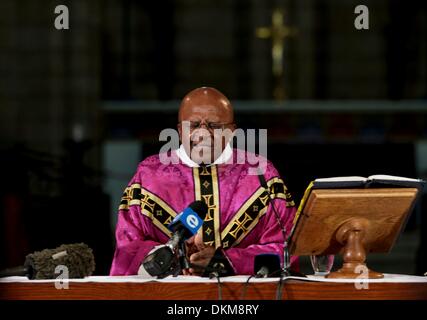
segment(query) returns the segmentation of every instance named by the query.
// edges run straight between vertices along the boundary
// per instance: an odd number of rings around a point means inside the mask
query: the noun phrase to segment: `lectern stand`
[[[414,206],[419,189],[415,188],[366,188],[361,189],[312,189],[299,210],[289,244],[290,255],[312,255],[343,254],[343,267],[337,271],[329,274],[327,278],[383,278],[382,274],[368,269],[365,263],[367,254],[373,252],[382,253],[389,252],[393,246]]]

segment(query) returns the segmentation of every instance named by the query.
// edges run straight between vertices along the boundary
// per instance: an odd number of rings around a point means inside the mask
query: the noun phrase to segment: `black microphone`
[[[269,254],[260,254],[255,257],[254,265],[255,277],[258,278],[262,278],[271,277],[275,275],[279,276],[280,274],[281,267],[280,266],[280,258],[277,254],[273,254],[267,253]]]
[[[92,250],[85,243],[79,243],[75,244],[64,244],[55,249],[46,249],[27,255],[23,266],[5,269],[0,272],[0,277],[17,276],[24,276],[30,279],[34,279],[38,280],[45,279],[56,279],[59,275],[56,269],[59,266],[64,266],[68,268],[68,276],[70,279],[75,278],[83,278],[91,275],[95,269],[95,262]]]
[[[268,253],[266,254],[260,254],[255,257],[254,264],[254,274],[248,277],[246,281],[242,291],[241,300],[244,300],[250,280],[254,277],[257,278],[261,278],[272,277],[276,275],[280,276],[281,271],[280,262],[280,257],[276,254]]]
[[[184,211],[177,215],[168,227],[173,233],[170,240],[166,244],[156,247],[147,255],[142,264],[144,270],[140,270],[138,274],[142,275],[146,273],[151,276],[155,276],[164,277],[171,274],[177,275],[180,271],[180,269],[189,267],[185,255],[185,246],[184,241],[190,237],[196,234],[198,230],[202,227],[204,217],[206,216],[208,209],[207,205],[202,201],[195,201],[187,208]]]

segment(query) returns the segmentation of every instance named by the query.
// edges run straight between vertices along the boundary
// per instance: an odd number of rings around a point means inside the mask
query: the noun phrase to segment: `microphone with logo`
[[[172,274],[172,275],[176,276],[184,269],[188,268],[189,264],[186,258],[185,245],[184,241],[196,234],[202,225],[208,210],[207,205],[202,201],[196,201],[192,203],[183,211],[175,217],[168,227],[173,233],[170,239],[166,244],[155,247],[145,258],[138,273],[140,275],[146,275],[155,276],[162,278]]]

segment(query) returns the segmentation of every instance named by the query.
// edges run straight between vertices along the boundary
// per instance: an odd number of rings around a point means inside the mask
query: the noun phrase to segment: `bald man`
[[[254,256],[265,253],[274,253],[279,255],[283,261],[283,234],[270,204],[271,199],[275,198],[275,207],[282,224],[289,233],[296,209],[293,201],[283,181],[271,162],[264,158],[266,165],[264,176],[267,182],[268,190],[261,186],[259,176],[253,173],[254,165],[247,160],[251,154],[245,151],[231,148],[230,141],[236,128],[233,109],[229,100],[220,92],[214,88],[202,87],[192,91],[183,98],[178,115],[178,128],[181,144],[179,148],[166,154],[175,160],[170,163],[164,163],[162,154],[151,156],[140,163],[134,176],[125,190],[121,201],[116,232],[116,249],[110,273],[112,275],[132,275],[143,272],[142,261],[153,248],[167,242],[172,234],[167,227],[174,217],[195,200],[203,200],[209,208],[202,227],[195,236],[186,241],[187,255],[189,261],[194,267],[183,270],[184,275],[204,275],[206,270],[221,266],[224,275],[241,274],[254,274]],[[297,259],[292,257],[291,264],[297,264]]]

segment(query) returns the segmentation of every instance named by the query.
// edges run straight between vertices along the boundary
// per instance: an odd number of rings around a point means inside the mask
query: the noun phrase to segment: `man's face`
[[[209,164],[214,162],[220,155],[231,138],[234,129],[233,118],[233,114],[231,109],[225,106],[225,102],[220,99],[215,99],[207,97],[199,97],[184,101],[180,111],[178,128],[181,140],[187,153],[193,161],[199,164]]]

